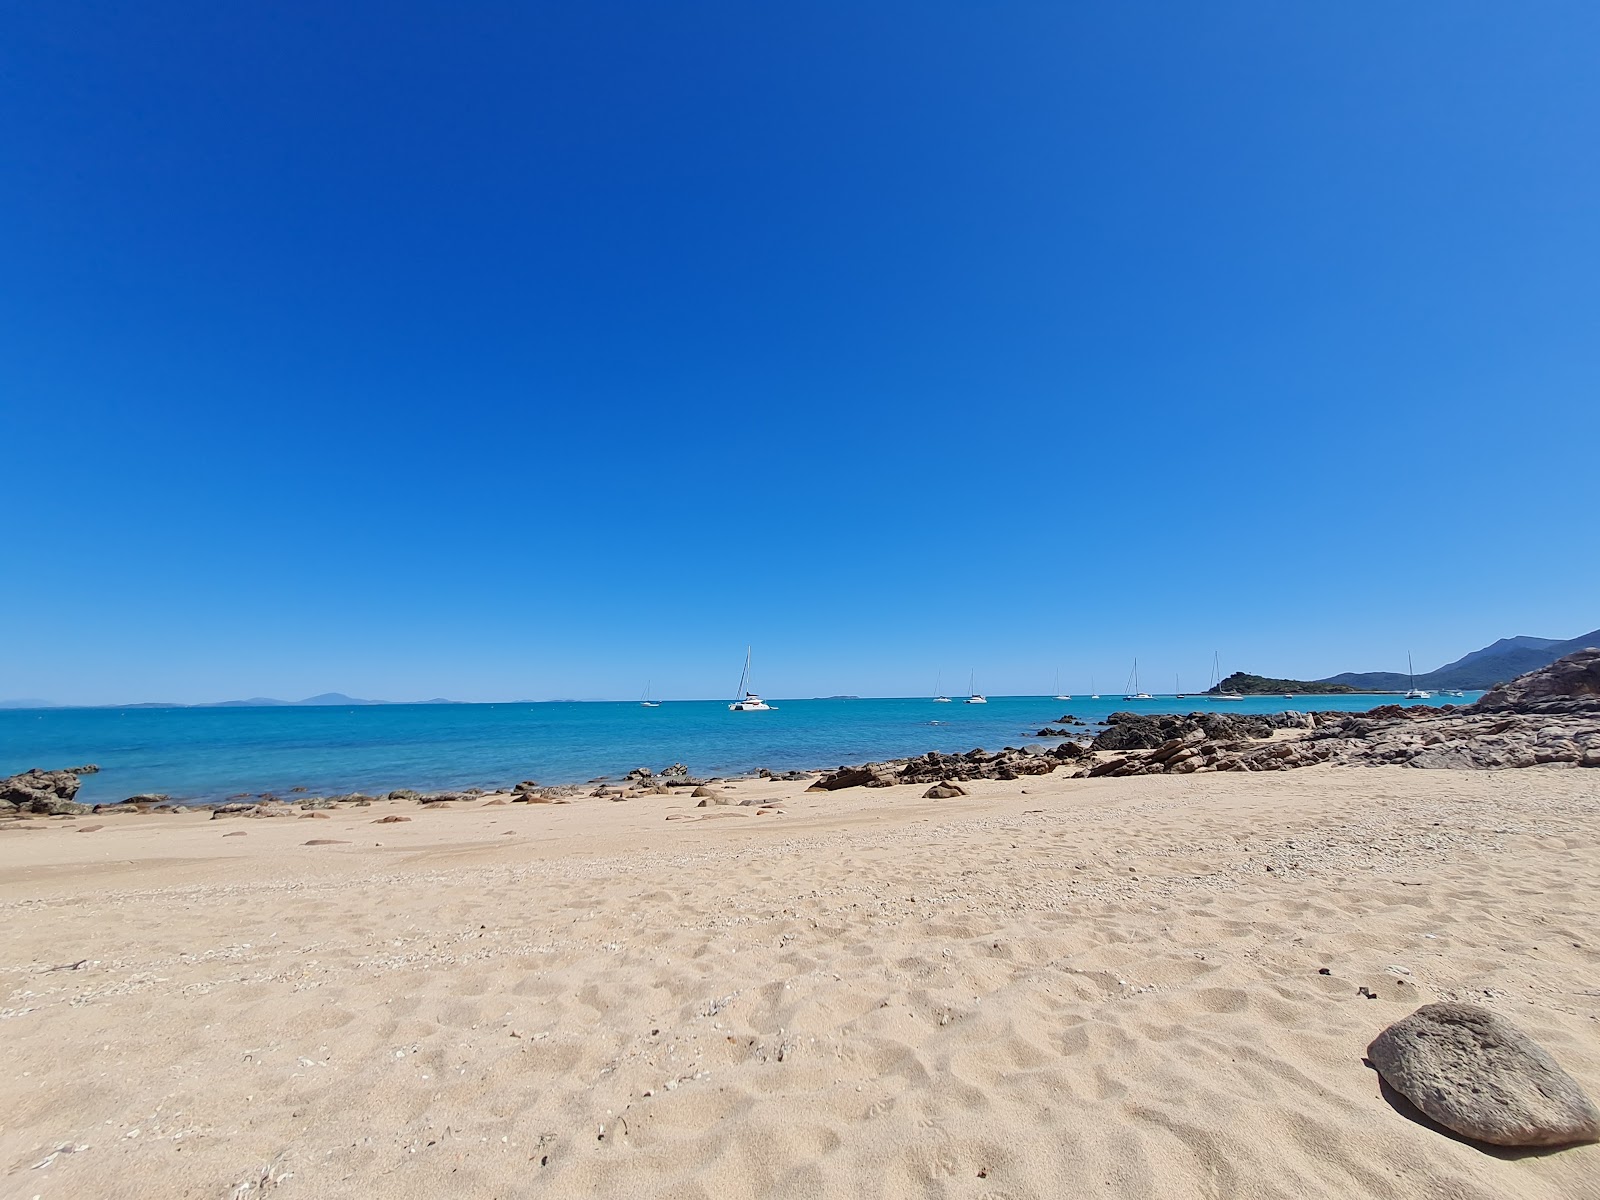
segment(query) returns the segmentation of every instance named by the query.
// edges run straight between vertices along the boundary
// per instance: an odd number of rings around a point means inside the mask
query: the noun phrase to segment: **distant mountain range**
[[[292,706],[353,706],[383,704],[388,702],[369,700],[351,697],[340,693],[324,693],[297,701],[287,701],[271,698],[257,697],[248,699],[217,702],[195,707],[269,707]]]
[[[1600,628],[1575,638],[1561,640],[1522,636],[1504,638],[1435,670],[1416,676],[1416,686],[1428,690],[1451,688],[1466,690],[1485,689],[1551,663],[1567,654],[1587,647],[1600,645]],[[1402,691],[1411,686],[1409,674],[1396,672],[1341,673],[1318,682],[1342,685],[1364,691]]]
[[[362,706],[385,705],[397,702],[354,698],[341,693],[325,693],[295,701],[264,697],[195,704],[182,704],[159,702],[141,702],[133,704],[86,706],[135,709],[152,708],[200,708]],[[38,699],[17,699],[13,700],[0,700],[0,709],[15,709],[69,707]],[[461,702],[441,698],[412,702],[422,704],[456,704]]]
[[[1547,665],[1569,653],[1591,646],[1600,646],[1600,628],[1566,640],[1521,636],[1503,638],[1437,669],[1415,676],[1416,687],[1435,691],[1443,689],[1482,690]],[[1411,687],[1411,678],[1403,672],[1347,672],[1312,682],[1260,677],[1238,672],[1211,690],[1237,690],[1255,695],[1286,692],[1325,693],[1345,690],[1363,692],[1399,692]],[[368,706],[395,703],[357,698],[340,693],[324,693],[293,702],[264,697],[193,705],[146,703],[90,707],[159,708]],[[40,699],[0,700],[0,709],[50,708],[61,707]],[[455,704],[463,702],[437,698],[413,703],[428,704]],[[855,699],[842,696],[829,699]]]

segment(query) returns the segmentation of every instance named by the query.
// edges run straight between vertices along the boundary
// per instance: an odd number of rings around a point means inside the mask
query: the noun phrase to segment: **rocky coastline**
[[[1327,763],[1350,766],[1400,765],[1414,768],[1495,770],[1534,767],[1600,767],[1600,648],[1579,651],[1491,690],[1472,706],[1431,708],[1384,705],[1364,713],[1322,712],[1257,715],[1205,712],[1183,715],[1111,714],[1104,730],[1087,743],[1068,740],[1051,749],[1008,747],[994,755],[978,749],[961,756],[940,754],[839,768],[817,780],[814,790],[930,783],[934,785],[1045,774],[1072,763],[1074,779],[1234,771],[1280,771]]]
[[[923,755],[816,771],[757,771],[755,777],[809,782],[810,792],[927,784],[930,799],[964,794],[960,784],[977,780],[1013,780],[1070,769],[1070,779],[1168,774],[1281,771],[1322,764],[1487,770],[1534,767],[1600,767],[1600,648],[1579,651],[1491,690],[1472,706],[1414,707],[1383,705],[1363,713],[1325,712],[1148,714],[1113,712],[1097,735],[1063,715],[1060,728],[1046,726],[1035,736],[1062,739],[1056,744]],[[622,801],[686,789],[708,804],[719,778],[700,778],[678,762],[659,771],[637,766],[618,781],[600,777],[585,784],[542,785],[530,779],[498,791],[475,787],[427,792],[401,788],[382,794],[311,795],[304,789],[232,797],[220,803],[192,804],[160,794],[141,794],[113,804],[86,805],[76,800],[83,776],[98,772],[97,765],[32,770],[0,780],[0,817],[69,816],[210,810],[213,818],[301,815],[389,800],[434,807],[481,803],[563,804],[586,798]]]

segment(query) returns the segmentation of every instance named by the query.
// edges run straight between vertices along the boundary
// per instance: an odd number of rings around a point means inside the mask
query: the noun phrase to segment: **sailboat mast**
[[[748,679],[751,653],[751,647],[747,646],[747,654],[740,680],[735,699],[741,701],[746,693],[745,688]]]

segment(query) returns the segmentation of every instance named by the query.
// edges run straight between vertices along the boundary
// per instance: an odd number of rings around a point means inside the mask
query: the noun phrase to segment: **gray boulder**
[[[417,797],[419,804],[426,805],[450,804],[472,799],[476,793],[464,791],[446,791],[442,792],[424,794]]]
[[[1600,1113],[1575,1081],[1561,1069],[1548,1052],[1510,1022],[1487,1009],[1461,1002],[1429,1003],[1383,1031],[1368,1048],[1368,1057],[1387,1083],[1434,1121],[1468,1138],[1502,1146],[1555,1146],[1600,1141]]]
[[[807,791],[828,791],[859,786],[873,786],[877,776],[871,765],[860,767],[842,767],[835,771],[824,775],[807,788]]]
[[[37,768],[0,780],[0,804],[11,804],[17,811],[51,815],[77,815],[91,811],[89,806],[77,803],[74,799],[81,785],[81,775],[98,773],[99,767],[92,765],[48,771]]]
[[[224,803],[211,809],[211,819],[213,820],[236,816],[247,816],[254,815],[258,809],[256,805],[244,803]]]

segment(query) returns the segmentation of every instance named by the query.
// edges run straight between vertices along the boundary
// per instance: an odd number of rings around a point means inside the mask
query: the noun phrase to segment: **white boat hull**
[[[985,704],[988,702],[986,697],[974,695],[969,697],[965,701],[966,704]]]

